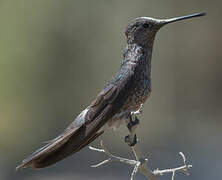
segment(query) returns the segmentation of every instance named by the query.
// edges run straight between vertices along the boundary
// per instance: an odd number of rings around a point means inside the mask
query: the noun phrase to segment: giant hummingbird
[[[139,17],[132,20],[127,27],[125,31],[125,35],[127,41],[123,56],[123,61],[116,75],[109,81],[105,87],[96,97],[86,109],[82,111],[68,127],[57,137],[49,142],[44,146],[25,159],[16,169],[31,167],[37,169],[49,166],[79,151],[93,141],[102,134],[103,134],[107,126],[116,128],[123,124],[127,124],[131,113],[136,111],[141,108],[141,106],[147,100],[151,93],[151,63],[152,53],[155,36],[158,30],[165,25],[174,22],[186,19],[205,15],[205,13],[199,13],[191,15],[168,19],[156,19],[148,17]],[[131,146],[135,144],[135,142],[131,142]]]

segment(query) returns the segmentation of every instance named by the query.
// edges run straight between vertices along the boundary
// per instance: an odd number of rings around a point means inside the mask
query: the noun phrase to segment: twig
[[[95,165],[90,166],[93,167],[98,167],[110,162],[117,161],[133,166],[134,168],[131,174],[131,180],[134,180],[135,178],[136,173],[139,172],[143,174],[147,179],[152,180],[159,180],[159,177],[165,174],[167,174],[171,173],[172,175],[171,180],[175,180],[175,175],[177,171],[181,171],[187,175],[188,176],[189,176],[189,172],[187,171],[193,166],[188,164],[187,163],[186,158],[184,154],[181,152],[179,153],[182,157],[184,165],[182,166],[170,169],[166,169],[162,170],[157,169],[153,171],[149,169],[147,165],[148,159],[144,158],[137,143],[131,147],[131,149],[136,159],[137,160],[132,160],[116,156],[110,153],[106,147],[104,145],[102,140],[100,141],[101,149],[98,149],[90,146],[89,148],[94,151],[105,153],[109,158]],[[134,140],[136,129],[139,123],[139,119],[135,116],[135,114],[139,114],[142,112],[142,108],[143,106],[141,105],[140,109],[137,111],[131,113],[131,120],[133,115],[135,117],[135,121],[133,122],[131,121],[132,124],[128,127],[129,133],[128,137],[130,141],[131,146],[132,145],[133,140]]]
[[[190,175],[188,171],[191,167],[192,169],[192,165],[187,164],[185,156],[182,152],[180,152],[178,153],[182,156],[184,165],[176,168],[161,170],[158,169],[153,171],[154,176],[155,175],[157,175],[161,176],[165,174],[172,173],[172,180],[175,179],[175,172],[177,171],[181,171],[187,175],[188,176]]]
[[[98,167],[110,162],[118,161],[123,163],[128,164],[134,167],[134,168],[131,174],[131,180],[134,180],[135,174],[139,171],[137,170],[141,170],[141,166],[146,162],[147,162],[147,159],[146,159],[143,161],[132,160],[116,156],[110,153],[106,147],[104,145],[102,139],[100,142],[101,149],[98,149],[90,146],[89,149],[92,149],[90,150],[101,152],[107,155],[109,158],[95,165],[90,166],[93,167]]]
[[[172,180],[175,180],[175,174],[177,171],[181,171],[185,173],[185,174],[189,176],[188,169],[189,169],[193,166],[186,163],[186,159],[183,153],[182,152],[178,153],[182,156],[184,164],[185,165],[176,168],[168,169],[161,170],[157,169],[153,171],[148,169],[147,165],[148,159],[145,159],[143,158],[139,160],[132,160],[116,156],[109,152],[108,150],[103,143],[102,139],[100,142],[101,148],[102,149],[95,148],[90,146],[89,148],[94,151],[102,152],[102,153],[106,154],[109,158],[95,165],[90,166],[93,167],[99,167],[105,164],[116,161],[124,163],[134,167],[134,168],[131,174],[131,180],[135,180],[135,176],[138,171],[142,173],[143,175],[147,177],[147,179],[154,180],[159,180],[159,177],[165,174],[173,173],[172,174]],[[138,151],[135,151],[135,155],[136,153]],[[135,149],[135,146],[132,148]]]

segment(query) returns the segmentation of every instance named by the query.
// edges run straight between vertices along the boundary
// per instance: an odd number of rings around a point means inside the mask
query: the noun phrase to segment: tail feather
[[[43,168],[51,165],[77,152],[90,143],[104,132],[102,131],[101,131],[91,135],[86,135],[85,130],[85,126],[81,126],[75,133],[70,136],[66,137],[60,136],[53,140],[49,143],[38,150],[29,157],[24,160],[23,160],[22,164],[16,167],[16,171],[17,170],[21,168],[31,167],[37,169]]]
[[[68,127],[62,134],[26,159],[16,169],[28,167],[32,167],[38,169],[46,167],[51,165],[78,151],[90,143],[104,132],[100,130],[110,118],[116,113],[117,113],[125,100],[128,94],[123,91],[119,93],[118,87],[121,88],[125,87],[125,83],[131,84],[130,81],[126,81],[122,82],[124,80],[121,80],[121,87],[116,85],[111,84],[101,91],[94,102],[80,113],[77,117]],[[114,101],[119,96],[122,98],[114,102]],[[126,77],[131,77],[130,75]]]

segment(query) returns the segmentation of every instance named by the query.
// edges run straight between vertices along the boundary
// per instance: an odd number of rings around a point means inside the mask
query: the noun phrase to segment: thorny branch
[[[134,168],[131,174],[131,180],[134,180],[135,178],[136,173],[139,172],[143,174],[147,179],[152,180],[159,180],[159,177],[165,174],[172,174],[171,180],[175,180],[175,175],[177,171],[180,171],[184,173],[188,176],[189,176],[189,172],[187,171],[193,166],[187,163],[185,155],[181,152],[179,153],[181,156],[183,160],[183,165],[179,167],[168,169],[161,170],[157,169],[153,171],[149,169],[147,165],[148,159],[144,158],[144,157],[141,152],[137,143],[131,147],[132,150],[136,159],[137,160],[132,160],[116,156],[110,153],[106,147],[104,145],[102,140],[100,141],[101,149],[98,149],[90,146],[89,148],[94,151],[102,152],[102,153],[106,154],[109,158],[95,165],[90,166],[93,167],[98,167],[111,162],[118,161],[133,166]],[[127,137],[131,142],[135,140],[134,137],[136,137],[135,134],[136,129],[139,123],[137,122],[138,123],[133,123],[133,125],[129,127],[128,125],[128,129],[130,134]],[[139,119],[134,115],[142,112],[142,104],[140,108],[138,111],[132,113],[131,116],[135,116],[135,121]]]

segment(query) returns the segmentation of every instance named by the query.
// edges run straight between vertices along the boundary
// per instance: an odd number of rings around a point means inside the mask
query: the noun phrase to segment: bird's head
[[[202,16],[206,14],[207,13],[196,13],[198,14],[194,14],[186,16],[179,17],[168,19],[156,19],[148,17],[141,17],[133,19],[129,24],[126,29],[125,33],[127,38],[127,42],[130,43],[135,43],[139,45],[148,45],[148,46],[153,44],[154,38],[157,31],[163,26],[170,23],[175,22],[186,19],[196,17]]]

